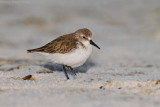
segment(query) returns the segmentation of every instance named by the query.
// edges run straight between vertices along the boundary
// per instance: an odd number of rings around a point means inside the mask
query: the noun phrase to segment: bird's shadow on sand
[[[86,63],[81,66],[73,69],[75,73],[85,73],[92,67],[96,65],[92,60],[88,60],[85,62]],[[45,68],[51,71],[54,71],[63,72],[63,68],[62,65],[58,65],[51,62],[46,62],[48,63],[42,64],[40,66]],[[69,71],[68,68],[67,71]],[[72,73],[70,72],[69,72],[67,73]]]

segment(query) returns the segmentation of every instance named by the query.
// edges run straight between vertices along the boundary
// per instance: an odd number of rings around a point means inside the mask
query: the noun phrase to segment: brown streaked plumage
[[[69,52],[77,48],[77,44],[79,43],[84,49],[85,47],[85,46],[82,42],[78,41],[78,39],[79,38],[80,40],[83,39],[80,35],[81,34],[85,34],[83,35],[91,37],[92,35],[91,31],[85,28],[84,29],[80,29],[73,33],[68,34],[61,36],[47,44],[39,48],[28,50],[26,51],[31,52],[39,52],[50,53],[52,54],[57,53],[64,54]],[[77,37],[75,36],[78,36],[78,38]]]
[[[86,49],[86,46],[81,42],[78,43],[82,46],[83,49]]]
[[[59,53],[63,54],[69,52],[77,47],[77,40],[74,36],[74,33],[70,33],[72,34],[69,34],[61,36],[47,44],[46,45],[39,48],[28,50],[28,52],[42,52],[54,54],[55,53]]]
[[[84,29],[80,29],[75,32],[75,33],[79,33],[83,34],[87,37],[92,37],[92,33],[89,29],[83,28]]]

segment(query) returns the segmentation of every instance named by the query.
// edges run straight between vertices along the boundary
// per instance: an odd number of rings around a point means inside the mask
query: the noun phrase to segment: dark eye
[[[87,39],[85,38],[87,37],[83,36],[84,39]]]

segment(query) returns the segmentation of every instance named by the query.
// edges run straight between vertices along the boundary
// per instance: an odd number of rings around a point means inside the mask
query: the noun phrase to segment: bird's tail
[[[41,48],[31,49],[27,50],[28,53],[39,52],[44,51],[43,47],[39,47]]]
[[[31,49],[26,51],[29,53],[31,53],[35,51],[34,49]]]

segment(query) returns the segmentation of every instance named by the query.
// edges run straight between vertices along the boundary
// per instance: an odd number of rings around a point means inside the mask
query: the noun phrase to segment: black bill
[[[99,49],[101,48],[95,44],[92,40],[90,40],[90,44],[98,48]]]

